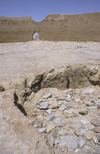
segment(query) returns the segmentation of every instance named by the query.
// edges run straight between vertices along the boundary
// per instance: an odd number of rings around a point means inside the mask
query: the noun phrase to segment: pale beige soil
[[[40,139],[41,141],[40,135],[36,129],[34,129],[32,125],[30,120],[26,117],[14,106],[13,101],[13,91],[9,90],[8,91],[0,93],[0,154],[34,154],[35,150],[35,149],[34,145],[36,140]],[[39,148],[36,153],[44,153],[43,150],[42,146],[46,149],[44,150],[48,150],[48,148],[46,144],[45,146],[45,141],[43,142],[42,140],[41,144],[42,142],[41,146],[39,143]]]
[[[10,85],[13,85],[16,81],[20,86],[20,81],[24,79],[27,76],[33,76],[50,70],[55,68],[60,67],[66,66],[74,64],[81,64],[96,63],[100,63],[100,43],[94,42],[62,42],[34,41],[23,43],[0,43],[0,85],[2,84],[6,90],[4,92],[0,92],[0,154],[55,154],[60,154],[64,153],[58,150],[60,149],[55,149],[55,150],[48,145],[47,139],[38,132],[38,129],[33,127],[31,114],[27,117],[23,115],[19,109],[14,105],[14,89],[12,89]],[[65,91],[56,89],[51,89],[42,89],[35,94],[32,101],[34,103],[43,97],[44,94],[48,94],[49,92],[59,97],[67,92]],[[83,118],[87,118],[87,120],[91,120],[91,118],[100,116],[95,114],[98,114],[95,109],[90,109],[89,114],[85,116],[81,116],[77,119],[76,123]],[[100,95],[100,89],[97,85],[94,89],[93,85],[92,87],[94,90],[93,101],[96,101]],[[26,109],[28,105],[28,112],[31,105],[26,103]],[[90,97],[86,95],[86,99],[89,101]],[[77,93],[79,93],[81,89],[77,89]],[[86,90],[84,86],[83,91]],[[36,141],[37,143],[36,148],[35,145]],[[70,117],[69,121],[72,119]],[[92,101],[92,96],[91,99]],[[93,114],[92,111],[93,110]]]
[[[72,64],[92,63],[93,62],[99,63],[100,61],[100,43],[94,42],[59,42],[39,41],[30,41],[32,42],[20,43],[0,43],[0,83],[2,83],[6,81],[8,82],[9,80],[9,84],[12,84],[13,80],[21,79],[28,75],[41,74],[39,73],[44,72],[47,70],[54,69],[52,68],[60,67]]]

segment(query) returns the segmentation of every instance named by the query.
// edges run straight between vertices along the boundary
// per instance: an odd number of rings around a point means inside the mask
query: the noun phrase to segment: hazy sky
[[[71,14],[81,13],[92,12],[100,11],[100,0],[0,0],[0,16],[31,16],[32,19],[36,21],[40,21],[45,18],[48,14],[53,13]]]

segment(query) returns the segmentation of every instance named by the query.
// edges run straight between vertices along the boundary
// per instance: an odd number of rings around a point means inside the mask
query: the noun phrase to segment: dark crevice
[[[36,81],[33,82],[36,82],[32,84],[31,89],[34,93],[35,93],[39,92],[37,91],[41,89],[41,84],[43,80],[43,75],[40,75],[36,77]]]
[[[100,87],[100,82],[98,81],[90,81],[91,85],[95,86],[99,85]]]
[[[16,92],[14,92],[14,105],[16,105],[19,110],[26,116],[27,116],[27,114],[24,108],[21,104],[18,104],[18,95],[17,97]]]
[[[0,92],[5,91],[4,87],[1,85],[0,86]]]
[[[27,86],[27,79],[25,79],[23,85],[25,89]]]
[[[69,79],[67,79],[67,89],[69,89]]]
[[[28,100],[28,98],[31,94],[32,93],[31,89],[28,91],[26,90],[23,95],[23,105],[24,103],[24,102]]]

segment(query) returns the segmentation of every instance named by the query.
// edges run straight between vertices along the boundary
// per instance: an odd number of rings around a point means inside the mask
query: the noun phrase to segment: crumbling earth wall
[[[31,20],[31,17],[0,17],[0,42],[22,42],[29,41],[33,40],[33,34],[36,32],[38,32],[40,36],[40,40],[57,41],[95,41],[100,42],[100,12],[95,12],[93,13],[75,14],[71,15],[59,14],[50,14],[44,19],[40,22],[37,22],[33,20]]]

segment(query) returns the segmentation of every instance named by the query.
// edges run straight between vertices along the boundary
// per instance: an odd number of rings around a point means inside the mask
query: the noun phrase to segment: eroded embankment
[[[99,96],[100,89],[99,85],[100,85],[100,64],[89,64],[87,65],[76,65],[53,69],[49,71],[42,74],[37,75],[34,79],[32,78],[26,78],[23,83],[21,87],[15,90],[14,95],[14,103],[21,112],[30,119],[32,124],[35,129],[37,129],[40,134],[40,138],[43,136],[45,137],[47,146],[48,146],[52,153],[65,153],[70,151],[80,153],[99,153],[100,151],[100,94]],[[35,146],[38,150],[39,146],[39,140],[36,141]]]
[[[24,81],[20,83],[19,84],[19,85],[15,83],[13,86],[13,88],[15,88],[22,92],[23,93],[22,97],[26,100],[27,100],[29,95],[33,92],[35,93],[39,90],[43,88],[56,88],[62,90],[68,89],[71,88],[75,89],[76,88],[82,88],[87,87],[93,85],[93,86],[100,85],[100,65],[98,64],[89,64],[85,65],[81,64],[82,65],[74,65],[63,67],[58,68],[54,69],[51,70],[35,76],[29,76],[25,77]]]
[[[43,73],[35,75],[34,74],[28,75],[21,79],[17,78],[16,79],[12,79],[12,81],[2,81],[1,85],[0,86],[0,91],[4,91],[2,90],[12,88],[17,89],[28,89],[26,93],[29,93],[29,96],[31,92],[35,92],[35,93],[39,90],[43,88],[57,88],[62,90],[70,88],[82,88],[86,86],[86,87],[92,85],[97,86],[95,85],[100,85],[100,65],[96,63],[95,64],[91,64],[87,63],[88,64],[74,65],[70,65],[65,67],[61,67],[47,71]]]
[[[28,100],[29,96],[33,93],[37,93],[40,89],[47,88],[56,88],[60,90],[65,90],[70,88],[73,89],[78,89],[90,86],[99,86],[100,84],[100,65],[98,64],[89,64],[89,63],[86,65],[82,65],[84,64],[78,65],[72,65],[64,67],[56,68],[38,75],[34,76],[28,76],[22,81],[18,83],[18,82],[16,83],[17,79],[13,84],[13,88],[16,89],[14,93],[14,103],[26,116],[27,114],[22,106],[24,103],[24,102]],[[2,85],[0,87],[0,91],[3,91],[7,88]],[[4,85],[6,85],[5,83]]]

